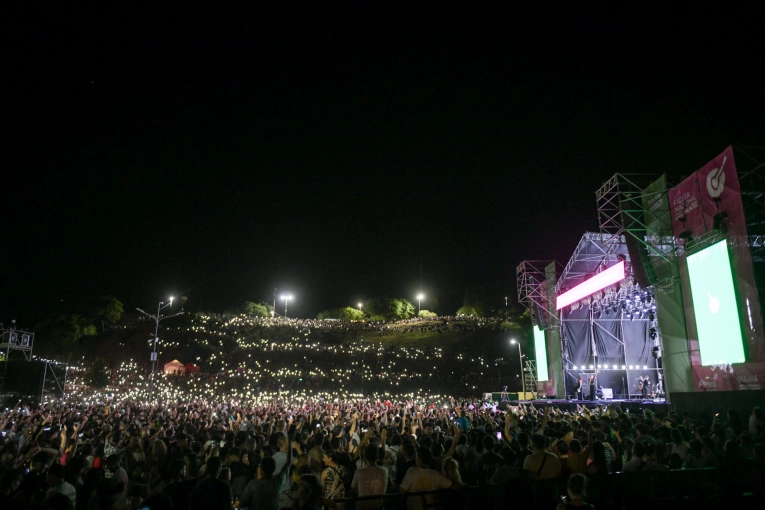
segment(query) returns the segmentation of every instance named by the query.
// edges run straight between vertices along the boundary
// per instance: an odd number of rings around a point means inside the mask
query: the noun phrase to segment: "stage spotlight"
[[[589,365],[589,368],[592,369],[595,367],[593,365]]]
[[[657,336],[657,332],[656,328],[651,328],[649,331],[649,335],[652,340],[655,340]]]
[[[577,366],[575,365],[573,365],[573,369],[576,370],[577,368]]]
[[[630,370],[634,369],[634,367],[635,366],[631,365],[629,367]]]
[[[622,369],[626,369],[626,365],[622,365],[621,369],[622,367]]]
[[[644,364],[643,369],[646,370],[647,368],[646,364],[645,366]]]
[[[617,365],[613,365],[612,367],[613,369],[617,369]]]
[[[597,368],[600,369],[603,367],[600,365],[598,365]]]

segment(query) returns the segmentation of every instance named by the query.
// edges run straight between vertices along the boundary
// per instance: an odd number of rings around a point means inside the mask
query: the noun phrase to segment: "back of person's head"
[[[557,450],[559,455],[567,455],[569,452],[569,445],[563,440],[559,440],[556,444]]]
[[[49,475],[61,480],[65,479],[66,475],[66,469],[64,465],[58,464],[52,464],[48,470]]]
[[[372,465],[377,461],[379,450],[376,446],[372,445],[368,445],[364,451],[364,458],[368,464]]]
[[[420,446],[417,450],[417,462],[421,464],[421,466],[427,468],[430,464],[432,460],[433,456],[431,451],[428,447]]]
[[[580,497],[584,494],[584,490],[587,480],[585,476],[581,474],[573,474],[569,479],[567,486],[567,490],[570,497]]]
[[[765,444],[761,443],[757,443],[753,446],[752,450],[755,461],[761,463],[765,463]]]
[[[482,443],[484,451],[491,451],[493,448],[495,444],[495,440],[493,436],[489,435],[485,435],[482,439]]]
[[[323,490],[321,480],[316,475],[310,474],[303,474],[298,481],[298,497],[301,499],[305,499],[306,504],[317,504],[320,498]]]
[[[281,434],[278,438],[276,443],[277,449],[281,450],[289,444],[289,440],[286,436],[282,435]]]
[[[683,440],[681,432],[677,428],[673,428],[670,432],[670,436],[674,444],[679,445],[681,444]]]
[[[410,458],[415,456],[415,450],[416,452],[414,445],[410,442],[404,443],[401,449],[405,457]]]
[[[432,445],[431,450],[432,452],[434,457],[440,457],[444,452],[444,447],[441,443],[436,443]]]
[[[210,476],[216,478],[218,477],[222,468],[222,463],[220,457],[215,456],[208,458],[206,465],[205,471],[205,475]]]
[[[727,440],[724,445],[724,456],[729,459],[738,459],[740,450],[738,443],[733,440]]]
[[[641,435],[645,435],[647,434],[649,429],[647,425],[643,423],[639,423],[635,426],[635,430]]]
[[[638,442],[633,444],[633,456],[640,458],[642,458],[646,453],[646,449],[643,443]]]
[[[580,441],[577,439],[573,439],[569,444],[569,451],[576,454],[581,453],[582,449],[582,445]]]
[[[268,456],[262,459],[260,465],[264,479],[268,479],[272,477],[276,467],[276,462],[272,457]]]
[[[529,434],[525,432],[520,432],[517,439],[519,444],[523,447],[527,447],[530,441]]]
[[[514,450],[510,448],[504,448],[502,451],[502,455],[503,463],[507,466],[515,466],[517,461],[517,456]]]
[[[531,437],[531,443],[534,448],[541,451],[545,449],[546,439],[544,435],[540,434],[533,434]]]
[[[340,449],[341,439],[340,437],[335,437],[333,436],[330,440],[330,447],[333,451],[337,451]]]
[[[9,493],[13,491],[17,485],[21,482],[22,476],[22,472],[20,469],[12,468],[8,468],[2,471],[2,475],[0,475],[0,493]]]
[[[173,459],[168,465],[167,471],[170,479],[174,480],[180,477],[186,465],[185,459]]]

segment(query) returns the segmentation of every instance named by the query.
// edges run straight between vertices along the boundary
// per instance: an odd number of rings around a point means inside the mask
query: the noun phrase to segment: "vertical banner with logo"
[[[716,230],[727,242],[730,253],[738,315],[744,339],[747,363],[703,366],[699,350],[697,326],[690,300],[691,293],[686,260],[689,253],[680,258],[680,265],[685,303],[694,380],[694,388],[698,391],[739,389],[736,372],[744,373],[747,380],[751,379],[753,370],[765,361],[765,341],[762,330],[763,324],[748,243],[746,225],[739,183],[732,148],[728,146],[726,150],[669,192],[672,228],[675,236],[683,239],[696,238]],[[748,387],[758,386],[749,382]]]

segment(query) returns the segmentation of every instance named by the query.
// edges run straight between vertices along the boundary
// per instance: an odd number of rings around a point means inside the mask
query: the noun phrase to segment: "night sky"
[[[3,242],[0,321],[33,322],[66,310],[85,297],[114,294],[130,309],[151,306],[169,295],[185,295],[195,307],[217,311],[249,301],[271,301],[274,286],[295,296],[290,315],[313,316],[319,311],[382,295],[410,297],[422,290],[439,299],[441,313],[454,313],[468,287],[501,281],[515,298],[515,266],[523,259],[556,259],[565,264],[583,231],[598,229],[594,191],[615,172],[666,174],[674,184],[731,145],[765,145],[761,46],[763,22],[744,10],[620,12],[501,10],[481,4],[455,12],[431,2],[418,9],[333,9],[162,11],[155,7],[114,10],[59,6],[10,16],[5,48],[2,155]]]

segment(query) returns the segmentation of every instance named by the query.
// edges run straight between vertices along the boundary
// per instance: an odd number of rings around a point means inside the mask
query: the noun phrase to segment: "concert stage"
[[[665,413],[673,407],[663,399],[659,400],[648,399],[644,400],[640,399],[603,399],[594,401],[586,400],[565,400],[545,399],[532,401],[522,400],[517,400],[501,402],[499,404],[507,404],[513,406],[517,406],[522,403],[527,406],[533,404],[535,408],[556,407],[565,412],[576,412],[577,405],[591,409],[595,409],[598,405],[605,406],[610,405],[613,407],[619,406],[623,411],[629,410],[630,413],[642,413],[644,409],[649,409],[655,413]]]

